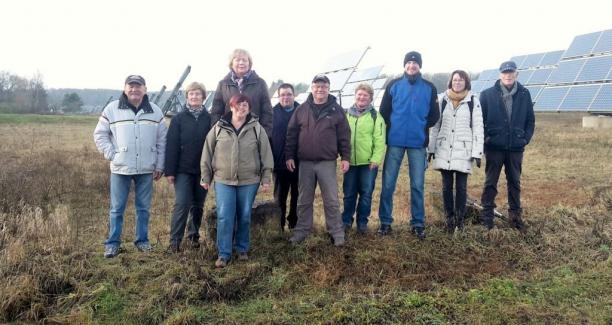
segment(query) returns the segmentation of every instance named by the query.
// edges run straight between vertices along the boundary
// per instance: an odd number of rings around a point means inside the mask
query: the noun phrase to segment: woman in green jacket
[[[379,166],[382,162],[385,149],[385,121],[372,106],[373,94],[373,89],[367,82],[357,85],[355,92],[355,104],[346,112],[351,131],[351,145],[350,168],[344,176],[343,186],[344,198],[344,209],[342,217],[346,232],[353,226],[353,216],[356,212],[357,229],[358,233],[363,234],[367,232],[367,224],[371,209],[372,195]]]

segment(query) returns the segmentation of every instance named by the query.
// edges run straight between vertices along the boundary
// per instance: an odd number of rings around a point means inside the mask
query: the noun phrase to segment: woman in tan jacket
[[[205,142],[201,161],[202,187],[208,189],[213,178],[215,182],[215,192],[217,212],[217,238],[218,258],[215,264],[217,268],[225,267],[230,260],[233,247],[237,251],[239,260],[248,260],[250,230],[251,208],[260,184],[264,192],[268,191],[270,186],[273,163],[272,154],[267,135],[263,127],[259,123],[257,117],[250,115],[250,99],[244,95],[237,94],[232,97],[229,102],[231,110],[222,117],[208,134]]]

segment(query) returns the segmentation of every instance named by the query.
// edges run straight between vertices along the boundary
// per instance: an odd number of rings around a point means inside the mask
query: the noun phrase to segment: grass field
[[[169,237],[169,222],[174,200],[173,189],[164,181],[156,182],[149,237],[155,247],[152,254],[138,253],[133,244],[134,212],[132,203],[127,208],[123,238],[125,252],[110,261],[101,257],[108,224],[109,167],[96,150],[91,137],[97,117],[0,115],[0,279],[0,321],[60,323],[185,324],[212,323],[245,324],[612,324],[612,133],[608,130],[582,129],[579,114],[538,114],[535,137],[525,153],[522,182],[525,219],[529,229],[522,235],[498,220],[496,229],[488,233],[480,225],[468,225],[462,233],[445,234],[441,213],[432,205],[431,194],[442,187],[439,172],[427,171],[426,188],[428,238],[421,243],[408,233],[409,197],[406,167],[402,170],[395,196],[395,233],[385,238],[376,235],[380,173],[374,197],[369,235],[349,234],[347,246],[334,249],[324,232],[320,196],[316,200],[317,232],[298,248],[287,245],[288,233],[279,233],[275,222],[253,230],[251,260],[214,270],[215,246],[207,242],[200,250],[186,250],[173,256],[164,253]],[[479,198],[485,173],[481,168],[467,180],[470,196]],[[505,181],[501,178],[497,203],[501,212],[505,214]],[[215,202],[212,192],[205,203],[209,207]],[[260,195],[260,199],[270,199],[272,194]]]

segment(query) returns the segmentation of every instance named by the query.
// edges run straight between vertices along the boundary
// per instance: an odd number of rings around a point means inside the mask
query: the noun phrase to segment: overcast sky
[[[253,69],[269,83],[277,79],[293,82],[309,82],[332,56],[371,46],[360,67],[385,64],[384,72],[401,73],[404,54],[412,49],[423,53],[423,72],[449,72],[455,69],[463,69],[476,72],[496,66],[514,55],[566,49],[576,35],[612,28],[612,0],[553,1],[524,0],[504,1],[411,1],[407,0],[343,1],[326,0],[294,1],[150,1],[81,1],[59,0],[51,1],[9,0],[2,3],[0,23],[0,69],[29,78],[40,71],[47,88],[107,88],[120,89],[127,74],[142,74],[147,81],[149,90],[156,91],[164,84],[172,88],[187,65],[193,66],[187,81],[202,81],[211,90],[228,71],[228,56],[234,48],[244,48],[251,52],[254,62]]]

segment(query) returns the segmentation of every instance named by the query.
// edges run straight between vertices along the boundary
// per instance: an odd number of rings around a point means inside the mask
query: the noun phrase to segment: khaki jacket
[[[267,134],[256,117],[248,118],[238,135],[231,124],[231,112],[219,120],[207,135],[204,145],[201,161],[201,183],[210,184],[214,176],[215,182],[235,186],[249,185],[258,183],[270,184],[273,166],[273,157]]]

